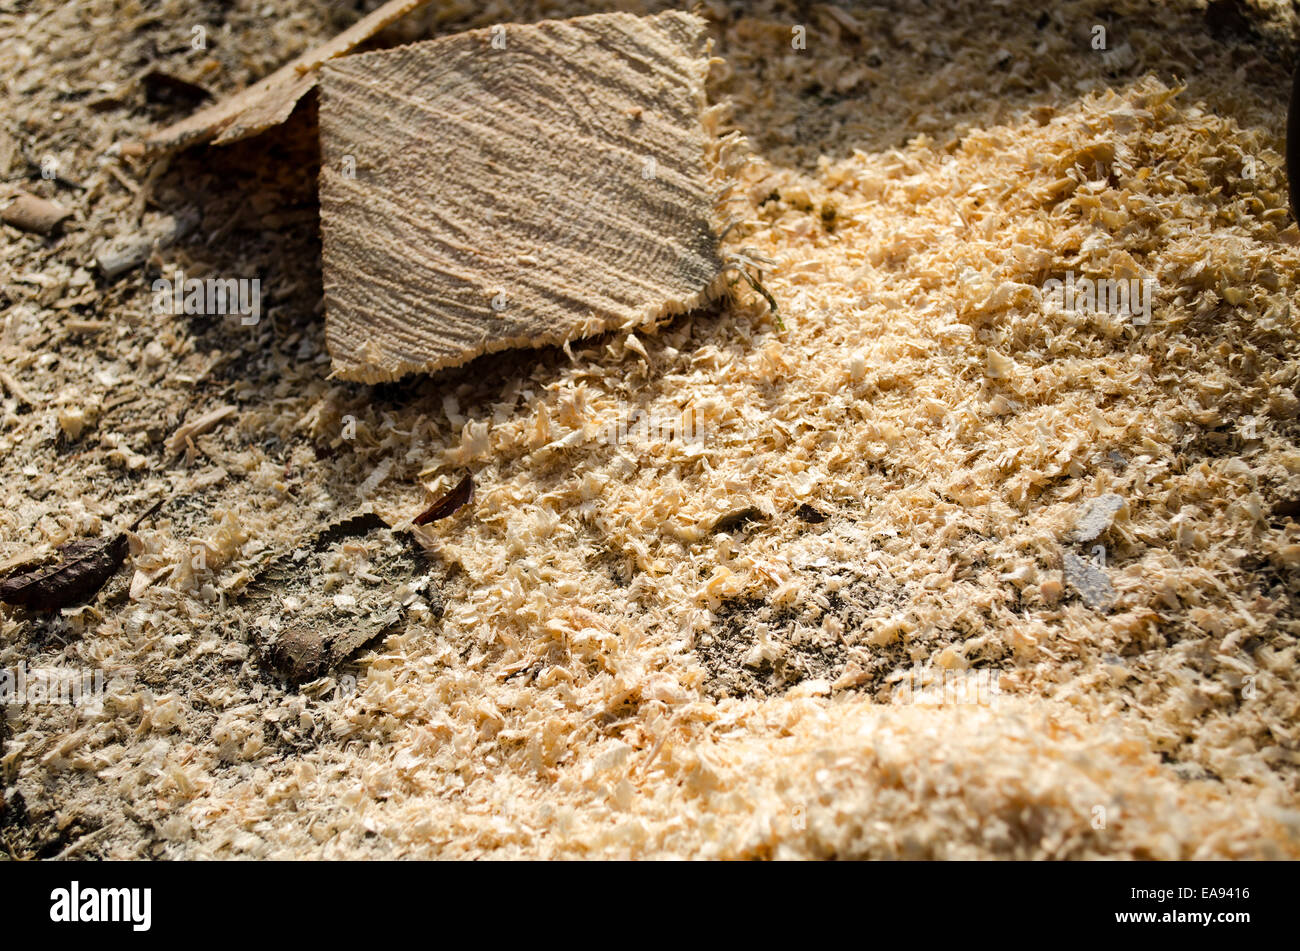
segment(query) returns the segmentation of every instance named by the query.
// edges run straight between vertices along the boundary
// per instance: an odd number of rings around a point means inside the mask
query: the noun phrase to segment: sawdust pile
[[[1300,232],[1289,218],[1281,162],[1289,13],[1250,6],[1246,25],[1214,26],[1199,4],[978,5],[704,8],[723,60],[713,80],[753,149],[736,193],[746,220],[727,245],[775,260],[762,279],[781,305],[781,322],[742,284],[729,304],[676,319],[654,334],[614,334],[559,350],[494,355],[433,379],[370,387],[326,380],[309,112],[266,138],[175,163],[146,186],[159,213],[200,212],[202,228],[156,255],[146,273],[107,283],[87,271],[94,242],[140,224],[146,168],[104,153],[127,129],[141,135],[159,118],[129,96],[87,118],[76,98],[57,109],[24,77],[59,66],[70,91],[106,81],[90,27],[113,3],[2,20],[9,175],[23,172],[22,150],[58,149],[81,191],[41,180],[30,187],[75,209],[62,239],[4,234],[2,555],[107,528],[164,491],[183,495],[137,538],[136,581],[49,622],[4,610],[0,663],[105,669],[108,695],[83,708],[10,707],[3,755],[5,847],[14,854],[132,856],[1296,857],[1300,852],[1296,659],[1300,493],[1296,295]],[[296,691],[270,677],[249,647],[252,616],[239,595],[256,565],[367,498],[396,525],[470,469],[477,475],[474,509],[418,529],[446,609],[419,613],[350,666]],[[181,266],[187,274],[260,275],[270,294],[260,324],[149,314],[149,280]],[[1149,317],[1066,309],[1043,288],[1067,277],[1155,281]],[[273,42],[240,13],[231,24],[263,48],[212,54],[221,91],[237,89],[307,46]],[[533,17],[444,6],[405,26],[442,33]],[[192,438],[177,461],[166,445],[174,430],[228,403],[238,412]],[[303,2],[283,15],[322,40],[334,32]],[[133,29],[159,46],[185,22],[144,18]],[[210,67],[181,54],[168,67],[193,80]],[[575,4],[538,4],[537,17],[593,12]],[[1108,25],[1108,51],[1089,48],[1093,24]],[[364,552],[334,566],[353,581]],[[790,48],[794,25],[806,25],[807,50]]]

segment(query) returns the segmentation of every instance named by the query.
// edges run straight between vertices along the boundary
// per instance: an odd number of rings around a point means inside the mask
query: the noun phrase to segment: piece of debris
[[[442,603],[428,590],[432,584],[424,558],[407,534],[394,532],[374,511],[365,510],[326,527],[302,543],[278,556],[259,573],[246,591],[251,602],[262,605],[257,636],[262,656],[278,674],[295,683],[312,679],[341,663],[368,642],[395,628],[411,609],[441,615]]]
[[[166,248],[192,230],[198,223],[198,217],[196,213],[182,214],[174,216],[165,216],[152,227],[103,242],[95,251],[96,261],[104,276],[111,279],[146,261],[155,248]]]
[[[103,539],[81,540],[62,544],[56,550],[61,558],[58,564],[36,568],[16,574],[0,582],[0,601],[40,611],[51,612],[85,600],[97,593],[121,566],[128,551],[128,534],[159,509],[165,500],[159,500],[131,524],[128,529]]]
[[[460,508],[470,502],[473,497],[474,486],[472,475],[467,473],[456,486],[441,496],[424,511],[413,519],[413,525],[423,525],[448,517]]]
[[[12,202],[0,212],[0,220],[24,231],[41,234],[49,234],[65,220],[73,215],[72,211],[54,202],[20,191]]]
[[[707,631],[700,632],[695,641],[695,652],[709,677],[701,686],[706,695],[718,699],[725,697],[764,697],[780,695],[799,685],[822,680],[828,685],[840,679],[850,655],[834,629],[864,623],[859,604],[837,598],[828,616],[835,618],[828,627],[801,625],[796,618],[761,600],[741,598],[724,600],[715,612],[717,620]],[[869,673],[856,680],[859,684],[873,677]],[[851,581],[845,590],[860,591]]]
[[[1087,560],[1066,549],[1063,553],[1064,576],[1066,583],[1077,591],[1087,606],[1097,610],[1104,610],[1112,605],[1116,597],[1116,593],[1106,573]]]
[[[320,182],[327,343],[336,376],[370,384],[462,364],[482,354],[511,347],[559,344],[603,331],[640,324],[697,307],[724,287],[714,205],[724,177],[707,155],[716,142],[704,127],[705,81],[709,59],[705,21],[693,15],[671,12],[647,18],[619,13],[486,29],[336,60],[322,69],[320,119],[322,159]]]
[[[1091,500],[1079,516],[1073,534],[1074,541],[1087,542],[1097,538],[1111,527],[1115,516],[1126,505],[1124,497],[1114,493],[1109,493]]]
[[[176,454],[184,451],[193,439],[210,431],[223,421],[237,412],[236,408],[232,405],[224,405],[208,412],[196,419],[180,426],[172,435],[167,444],[169,454]]]
[[[827,520],[826,515],[807,503],[803,503],[796,509],[795,514],[801,521],[811,524],[819,524]]]
[[[145,141],[146,148],[154,152],[169,151],[205,142],[224,145],[258,133],[281,123],[289,117],[298,101],[316,84],[320,67],[329,59],[346,53],[407,13],[425,4],[429,0],[392,0],[326,43],[305,53],[251,87],[184,120],[159,131]]]

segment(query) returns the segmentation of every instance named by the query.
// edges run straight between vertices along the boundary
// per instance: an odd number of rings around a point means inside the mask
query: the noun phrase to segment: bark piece
[[[223,145],[254,135],[285,121],[301,98],[316,85],[321,67],[329,59],[346,53],[404,15],[425,4],[428,0],[391,0],[329,41],[300,56],[264,79],[235,95],[151,135],[144,143],[149,150],[157,152],[170,151],[206,142]]]
[[[652,17],[606,14],[526,25],[506,25],[338,60],[323,69],[320,115],[322,224],[327,342],[337,376],[370,384],[461,364],[483,354],[511,347],[550,345],[699,307],[721,284],[714,195],[723,182],[709,151],[716,146],[704,121],[708,43],[704,20],[690,14],[666,13]]]
[[[26,193],[19,193],[15,199],[0,212],[0,220],[24,231],[42,234],[49,234],[62,222],[73,215],[72,211],[54,202]]]

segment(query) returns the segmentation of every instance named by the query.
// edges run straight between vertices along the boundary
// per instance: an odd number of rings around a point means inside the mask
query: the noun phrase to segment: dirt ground
[[[75,212],[50,238],[0,225],[0,561],[122,526],[160,497],[172,501],[136,533],[126,568],[90,603],[49,616],[0,607],[0,666],[104,671],[106,693],[79,706],[9,704],[0,723],[0,852],[11,857],[1293,858],[1300,854],[1300,615],[1300,325],[1294,311],[1300,249],[1281,157],[1297,22],[1289,4],[1251,2],[703,3],[719,61],[711,86],[749,142],[727,245],[771,258],[761,276],[781,315],[744,284],[715,306],[642,331],[483,358],[462,369],[373,387],[330,380],[324,341],[313,105],[266,135],[149,164],[129,145],[197,107],[184,88],[144,78],[154,69],[228,96],[352,23],[375,3],[0,0],[0,178]],[[256,591],[285,576],[277,610],[311,623],[387,630],[334,672],[298,687],[277,678],[259,647],[277,623]],[[382,46],[499,23],[668,4],[436,2],[382,34]],[[154,314],[151,283],[175,273],[262,281],[261,320]],[[1044,283],[1067,276],[1154,280],[1150,319],[1054,304]],[[102,241],[157,230],[168,215],[195,225],[141,266],[109,279],[94,264]],[[393,554],[402,525],[469,469],[477,486],[473,505],[416,531],[423,564]],[[320,531],[366,503],[397,529],[310,546]],[[636,430],[618,441],[601,435],[634,412],[696,422],[696,439]],[[405,608],[395,630],[356,608],[352,591]],[[222,405],[234,412],[187,443],[176,431]],[[1091,500],[1114,494],[1124,504],[1087,533]],[[267,562],[287,557],[303,573],[262,577]]]

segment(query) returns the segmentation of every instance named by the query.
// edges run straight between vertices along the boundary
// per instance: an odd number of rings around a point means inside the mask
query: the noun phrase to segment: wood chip
[[[230,405],[226,405],[211,411],[188,423],[183,424],[173,434],[168,443],[168,451],[174,454],[184,451],[192,439],[210,431],[222,421],[235,414],[236,408]]]
[[[332,58],[346,53],[407,13],[423,5],[428,0],[391,0],[328,42],[304,54],[264,79],[234,96],[153,134],[145,142],[147,149],[154,152],[171,151],[206,142],[223,145],[257,134],[285,121],[303,95],[315,86],[321,65]]]
[[[484,353],[519,346],[541,346],[654,320],[701,305],[721,284],[714,196],[719,187],[706,156],[710,141],[703,122],[708,46],[704,20],[689,14],[666,13],[654,17],[608,14],[523,26],[507,25],[339,60],[323,69],[320,117],[322,154],[321,195],[327,342],[337,376],[372,383],[462,364]]]
[[[49,234],[63,221],[73,215],[72,211],[56,203],[24,192],[18,194],[14,200],[0,212],[0,217],[4,222],[24,231],[42,234]]]

